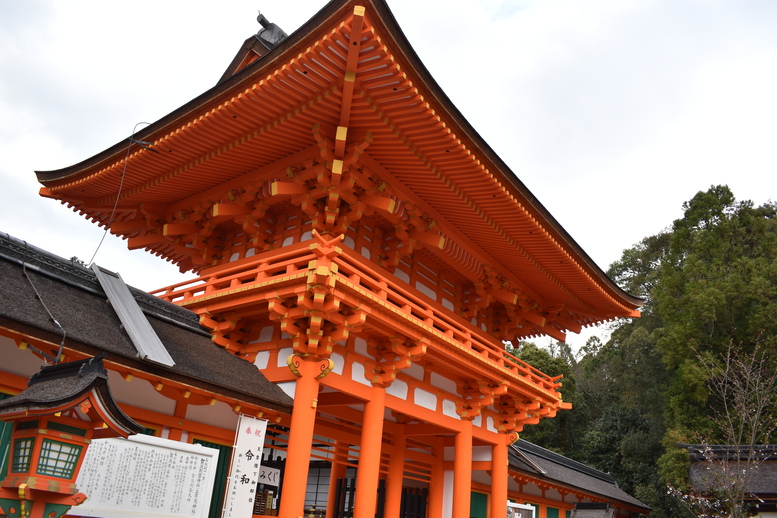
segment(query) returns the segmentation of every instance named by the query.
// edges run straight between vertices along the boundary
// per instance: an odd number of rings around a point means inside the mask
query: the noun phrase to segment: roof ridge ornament
[[[271,23],[259,10],[258,13],[257,20],[262,27],[255,36],[270,49],[274,48],[288,36],[286,32],[284,31],[274,23]]]

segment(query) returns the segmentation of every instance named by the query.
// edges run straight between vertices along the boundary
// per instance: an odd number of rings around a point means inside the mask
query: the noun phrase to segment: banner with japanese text
[[[223,518],[250,518],[253,513],[256,497],[257,484],[260,478],[262,453],[268,421],[240,414],[237,428],[231,470],[224,503]]]

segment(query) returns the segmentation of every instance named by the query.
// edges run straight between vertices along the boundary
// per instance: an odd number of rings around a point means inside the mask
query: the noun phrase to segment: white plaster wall
[[[453,400],[445,399],[444,398],[442,408],[444,416],[445,415],[452,418],[459,419],[460,421],[460,417],[456,409],[456,404]]]
[[[457,389],[456,382],[452,380],[433,372],[430,376],[430,382],[434,387],[454,395],[458,394],[457,393]]]
[[[487,416],[486,426],[487,430],[496,433],[497,429],[494,423],[494,421],[493,417],[489,416],[488,418]]]
[[[472,458],[473,462],[478,461],[492,461],[492,448],[489,446],[482,445],[480,446],[474,446],[472,450]]]
[[[112,371],[108,371],[108,380],[111,393],[117,402],[126,404],[167,415],[173,415],[175,408],[175,401],[165,397],[155,390],[150,382],[140,379],[134,378],[127,382],[118,372]]]
[[[261,351],[257,353],[257,355],[254,364],[259,370],[263,370],[268,366],[270,355],[270,351]]]
[[[278,387],[282,389],[284,392],[292,398],[294,398],[295,394],[296,386],[295,380],[290,382],[285,382],[277,383]]]
[[[387,394],[397,397],[403,400],[407,400],[408,394],[408,385],[403,381],[399,380],[395,380],[386,390]]]
[[[418,405],[431,410],[436,410],[437,404],[437,399],[436,395],[422,389],[416,388],[414,392],[414,402]]]
[[[354,348],[356,353],[366,357],[370,357],[367,350],[367,341],[362,338],[356,337],[354,341]]]
[[[453,490],[453,484],[454,480],[453,471],[449,470],[444,472],[444,484],[443,499],[442,518],[451,518],[452,514]]]
[[[410,279],[407,273],[406,273],[402,270],[400,268],[396,268],[394,272],[393,272],[395,276],[402,280],[406,283],[408,284],[410,283]]]
[[[352,380],[367,386],[371,386],[370,381],[366,378],[364,365],[360,363],[354,362],[351,369],[351,376]]]
[[[236,429],[238,417],[228,404],[221,402],[217,402],[213,405],[189,405],[186,414],[186,419],[220,428]]]
[[[455,447],[451,446],[447,446],[449,447],[444,447],[444,461],[449,462],[453,462],[455,457]]]
[[[263,328],[262,329],[256,342],[262,343],[272,341],[274,329],[273,326],[268,326]]]
[[[332,371],[341,376],[343,374],[345,365],[345,358],[341,354],[335,353],[330,354],[330,358],[333,362],[334,366]]]
[[[3,371],[27,378],[38,372],[43,364],[42,360],[36,356],[29,350],[22,350],[17,347],[15,341],[4,336],[0,336],[0,355]]]
[[[412,364],[409,368],[403,370],[403,373],[410,377],[411,377],[420,381],[424,380],[424,368],[416,364]]]
[[[418,290],[433,300],[436,300],[437,295],[436,292],[419,281],[416,281],[415,286]]]
[[[287,361],[288,357],[294,353],[293,348],[289,347],[282,349],[278,351],[277,362],[277,366],[280,367],[287,366]]]

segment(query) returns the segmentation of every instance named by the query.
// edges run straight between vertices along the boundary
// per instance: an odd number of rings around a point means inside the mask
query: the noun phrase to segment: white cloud
[[[681,203],[715,182],[729,184],[736,196],[762,203],[777,193],[775,139],[777,135],[777,2],[706,0],[526,0],[520,1],[388,0],[408,39],[438,82],[474,127],[603,269],[618,258],[623,249],[666,226],[681,215]],[[76,163],[129,136],[136,122],[156,120],[213,86],[244,40],[258,30],[255,1],[137,1],[130,4],[93,0],[59,1],[0,2],[0,175],[5,187],[0,194],[0,229],[61,255],[90,259],[102,231],[55,202],[39,198],[33,170],[57,169]],[[177,280],[173,266],[156,267],[158,260],[140,251],[128,253],[123,242],[109,236],[96,261],[121,272],[130,283],[149,290]],[[263,14],[290,33],[322,7],[325,1],[261,2]]]

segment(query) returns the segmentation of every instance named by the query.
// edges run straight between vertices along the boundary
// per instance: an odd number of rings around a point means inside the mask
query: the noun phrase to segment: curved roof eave
[[[561,225],[509,167],[487,143],[461,113],[445,93],[422,62],[404,34],[385,1],[381,0],[369,0],[381,14],[380,20],[386,30],[392,37],[403,55],[430,93],[453,121],[461,132],[485,158],[493,164],[505,182],[517,190],[521,196],[537,215],[555,235],[558,240],[569,246],[588,271],[596,277],[616,295],[635,307],[640,307],[645,300],[628,293],[615,284]]]
[[[62,169],[47,171],[36,171],[37,179],[44,185],[77,176],[86,170],[100,165],[113,163],[125,155],[129,146],[139,146],[131,139],[153,141],[156,134],[162,135],[171,127],[180,125],[180,121],[190,119],[192,114],[233,95],[243,83],[263,74],[278,63],[288,58],[287,54],[295,52],[300,41],[313,37],[329,28],[328,20],[340,18],[356,5],[369,4],[378,15],[373,20],[392,40],[392,48],[405,59],[412,72],[419,77],[424,88],[455,125],[458,133],[467,139],[474,149],[486,160],[491,163],[505,185],[510,186],[531,209],[537,218],[570,253],[591,276],[597,279],[603,288],[626,305],[636,308],[641,306],[644,300],[628,293],[615,284],[561,225],[475,130],[451,101],[424,65],[407,39],[389,8],[385,0],[333,0],[267,54],[142,130],[84,161]]]

